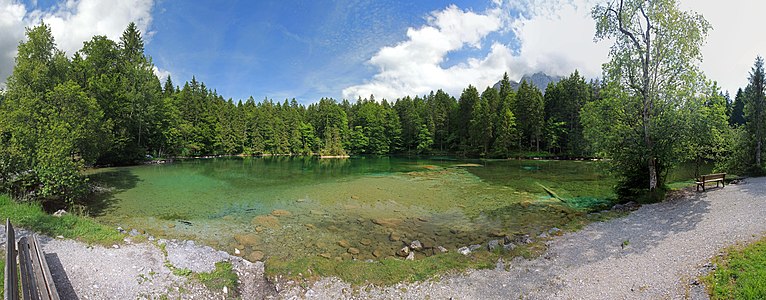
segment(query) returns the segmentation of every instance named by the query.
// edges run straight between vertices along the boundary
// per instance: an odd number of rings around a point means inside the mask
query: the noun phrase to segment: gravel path
[[[280,294],[282,298],[362,299],[497,299],[707,299],[704,288],[696,282],[696,277],[710,268],[707,262],[723,248],[738,242],[752,241],[762,236],[766,231],[766,177],[748,179],[743,183],[701,193],[692,192],[676,200],[644,206],[626,217],[589,225],[582,230],[551,240],[546,254],[534,260],[515,259],[509,263],[509,271],[500,262],[497,269],[472,271],[465,274],[448,276],[438,280],[380,288],[370,287],[354,289],[339,280],[330,278],[324,279],[305,289],[296,287]]]
[[[160,240],[157,244],[165,244],[165,253],[153,243],[126,244],[118,248],[91,246],[71,240],[41,237],[41,243],[62,299],[156,299],[163,295],[173,299],[225,299],[224,291],[210,291],[197,281],[188,277],[174,275],[167,264],[197,272],[210,272],[217,261],[231,261],[240,279],[240,299],[284,298],[335,299],[663,299],[707,299],[704,288],[696,282],[697,275],[710,269],[708,261],[727,245],[759,239],[766,231],[766,178],[750,178],[743,183],[701,193],[692,192],[677,200],[644,206],[626,217],[589,225],[581,230],[548,241],[548,252],[538,259],[529,260],[518,258],[508,263],[498,262],[497,269],[472,271],[462,274],[443,276],[441,280],[399,284],[381,288],[372,286],[355,288],[335,278],[325,278],[308,287],[292,283],[271,285],[264,279],[262,262],[253,263],[190,241]],[[1,225],[0,241],[5,242],[4,229]],[[25,230],[19,230],[18,237],[28,234]]]

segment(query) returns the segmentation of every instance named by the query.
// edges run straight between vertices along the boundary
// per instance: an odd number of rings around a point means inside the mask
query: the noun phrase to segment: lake
[[[128,229],[137,228],[159,237],[194,240],[231,253],[238,249],[244,257],[286,260],[315,256],[338,260],[361,259],[379,259],[391,256],[406,243],[419,239],[426,247],[442,246],[452,251],[459,247],[480,243],[506,235],[521,234],[536,235],[553,227],[568,223],[577,215],[607,207],[614,197],[612,187],[615,183],[598,162],[583,161],[507,160],[458,160],[446,158],[429,158],[365,157],[345,159],[322,159],[307,157],[234,157],[224,158],[181,160],[171,164],[99,169],[90,174],[91,181],[108,190],[92,201],[90,212],[103,223]]]

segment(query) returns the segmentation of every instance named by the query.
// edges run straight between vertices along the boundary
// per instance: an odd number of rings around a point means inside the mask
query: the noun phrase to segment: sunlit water
[[[528,161],[506,160],[488,161],[436,159],[384,158],[321,159],[308,158],[268,157],[264,158],[229,158],[185,160],[166,165],[102,169],[91,175],[92,182],[112,190],[93,201],[92,212],[104,223],[129,229],[135,228],[159,237],[195,240],[232,253],[238,248],[245,257],[256,258],[262,253],[269,259],[287,260],[309,256],[319,256],[335,259],[372,259],[392,256],[404,244],[418,239],[427,247],[442,246],[449,249],[487,241],[504,235],[535,234],[569,222],[573,213],[608,205],[614,183],[597,162],[577,161]],[[546,188],[568,203],[552,198]]]

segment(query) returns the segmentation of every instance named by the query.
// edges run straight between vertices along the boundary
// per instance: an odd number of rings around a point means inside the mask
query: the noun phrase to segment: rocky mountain
[[[529,83],[531,83],[539,89],[544,93],[546,88],[549,83],[553,82],[555,83],[561,80],[564,77],[558,76],[554,76],[548,75],[542,72],[538,72],[530,75],[528,74],[523,76],[519,82],[511,80],[511,86],[514,90],[518,90],[521,81],[526,81]],[[500,80],[492,87],[498,90],[500,89]]]

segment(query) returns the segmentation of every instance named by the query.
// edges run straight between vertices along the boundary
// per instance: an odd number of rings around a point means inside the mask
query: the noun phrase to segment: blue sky
[[[151,29],[154,33],[145,50],[158,66],[171,72],[176,81],[189,79],[193,75],[219,91],[222,95],[236,99],[244,99],[251,95],[259,100],[265,97],[280,99],[295,97],[303,102],[312,102],[324,96],[339,98],[342,89],[371,76],[375,69],[364,63],[383,46],[394,44],[405,38],[407,27],[425,23],[425,17],[432,11],[444,8],[445,4],[425,1],[273,1],[226,1],[224,5],[213,2],[168,1],[157,2]],[[490,3],[483,1],[466,1],[458,6],[483,11]]]
[[[484,0],[434,1],[349,0],[285,1],[79,0],[0,0],[0,89],[12,71],[17,44],[24,39],[24,27],[33,26],[43,20],[50,25],[59,47],[70,55],[81,48],[83,42],[98,34],[117,40],[128,23],[135,21],[144,34],[147,54],[153,58],[158,76],[170,74],[177,85],[196,77],[225,97],[240,100],[253,96],[257,101],[266,97],[280,101],[290,97],[307,104],[324,97],[355,99],[373,94],[379,99],[394,99],[408,95],[422,95],[438,88],[456,96],[469,84],[483,88],[498,81],[505,71],[516,81],[523,75],[541,71],[554,75],[567,75],[576,69],[589,78],[599,77],[601,64],[607,60],[609,42],[593,43],[594,23],[588,14],[597,0]],[[766,7],[766,1],[732,0],[723,6],[712,0],[681,0],[681,7],[702,13],[714,27],[703,50],[702,69],[725,90],[733,92],[747,84],[747,75],[755,57],[766,49],[766,39],[747,39],[760,33],[747,20],[758,19]]]

